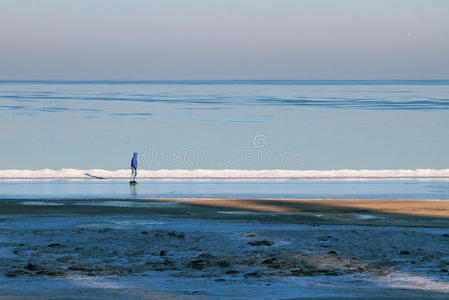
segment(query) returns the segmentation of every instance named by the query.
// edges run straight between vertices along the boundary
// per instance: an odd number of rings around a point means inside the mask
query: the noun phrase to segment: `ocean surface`
[[[449,198],[449,80],[419,81],[398,80],[344,81],[244,81],[0,81],[0,197],[25,197],[38,198],[44,195],[93,196],[133,195],[128,186],[118,187],[118,183],[125,184],[132,152],[139,152],[139,175],[146,180],[136,188],[141,196],[165,196],[178,193],[183,196],[219,196],[240,197],[265,195],[275,197],[305,196],[310,197],[414,198],[427,199]],[[74,186],[81,190],[73,192]]]

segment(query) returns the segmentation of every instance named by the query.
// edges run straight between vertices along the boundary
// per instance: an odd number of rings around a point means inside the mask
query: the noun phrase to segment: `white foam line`
[[[59,203],[47,201],[26,201],[21,203],[22,205],[37,206],[60,206],[64,204],[60,203]]]
[[[335,170],[241,170],[232,169],[212,170],[203,169],[187,170],[177,169],[173,170],[161,169],[163,170],[138,170],[138,177],[141,179],[285,179],[289,178],[308,179],[449,179],[449,169],[423,169],[407,170],[403,169],[393,170],[351,170],[347,169]],[[62,169],[58,170],[48,169],[40,170],[0,170],[0,179],[89,179],[93,180],[110,179],[125,179],[129,178],[130,170],[113,170],[91,169],[87,170],[73,169]]]

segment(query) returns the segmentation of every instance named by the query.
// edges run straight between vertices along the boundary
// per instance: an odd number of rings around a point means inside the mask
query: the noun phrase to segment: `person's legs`
[[[137,174],[137,169],[136,168],[132,168],[132,181],[135,181]]]
[[[130,181],[131,183],[133,181],[135,177],[134,174],[135,174],[134,171],[135,170],[132,166],[131,168],[131,172]]]

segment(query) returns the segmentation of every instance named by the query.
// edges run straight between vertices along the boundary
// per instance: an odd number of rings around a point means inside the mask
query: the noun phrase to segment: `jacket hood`
[[[136,157],[138,153],[136,152],[134,152],[133,155],[133,157]]]

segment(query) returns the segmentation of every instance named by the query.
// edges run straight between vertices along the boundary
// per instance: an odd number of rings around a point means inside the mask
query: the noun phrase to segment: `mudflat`
[[[131,199],[7,199],[0,201],[0,294],[3,298],[14,297],[49,299],[264,299],[305,299],[309,298],[342,299],[447,299],[449,292],[449,224],[447,200],[426,200],[302,199],[200,199],[135,198]]]

